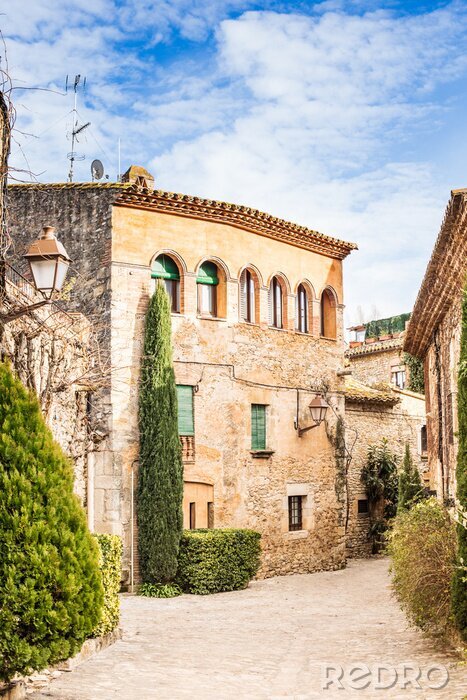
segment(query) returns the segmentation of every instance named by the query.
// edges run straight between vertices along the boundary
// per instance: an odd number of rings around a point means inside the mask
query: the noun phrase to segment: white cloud
[[[160,187],[248,204],[360,244],[360,249],[346,264],[348,318],[351,322],[357,306],[377,306],[384,315],[410,309],[448,194],[438,175],[428,147],[420,154],[415,141],[425,139],[429,144],[450,106],[438,92],[467,73],[467,14],[462,4],[415,16],[376,11],[357,15],[344,11],[339,3],[323,3],[314,15],[287,14],[272,11],[246,12],[235,19],[224,19],[230,11],[240,11],[253,5],[246,1],[130,0],[116,4],[109,0],[71,2],[56,0],[51,4],[36,3],[24,24],[15,5],[6,24],[10,65],[17,81],[61,87],[66,73],[88,74],[88,92],[79,98],[83,120],[93,122],[78,148],[92,157],[101,157],[112,177],[116,174],[117,142],[121,136],[124,168],[130,160],[150,167]],[[42,92],[17,93],[18,127],[42,138],[18,136],[35,173],[47,169],[42,179],[64,179],[67,169],[66,119],[53,123],[72,108],[70,99]],[[181,36],[205,45],[208,50],[178,55],[176,38]],[[173,57],[159,61],[161,41],[174,48]],[[78,177],[88,178],[89,161],[77,166]],[[11,161],[25,167],[17,148]],[[207,39],[215,29],[215,42]]]

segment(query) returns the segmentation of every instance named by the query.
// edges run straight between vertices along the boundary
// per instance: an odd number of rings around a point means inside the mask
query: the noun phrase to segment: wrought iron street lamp
[[[295,422],[295,428],[297,431],[299,437],[310,430],[319,426],[324,421],[329,405],[321,395],[316,396],[310,403],[308,407],[312,418],[313,424],[306,427],[300,427],[299,422],[299,393],[297,390],[297,412]]]
[[[0,321],[6,323],[52,302],[54,294],[58,294],[61,290],[71,261],[62,243],[54,235],[55,228],[51,226],[45,226],[40,237],[32,243],[24,257],[28,262],[36,289],[43,295],[44,299],[31,305],[17,308],[6,314],[0,314]]]

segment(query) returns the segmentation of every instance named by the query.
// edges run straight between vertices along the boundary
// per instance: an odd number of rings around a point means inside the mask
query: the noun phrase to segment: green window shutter
[[[194,436],[194,423],[193,400],[193,387],[185,385],[177,385],[178,415],[178,426],[179,434],[185,436]]]
[[[179,271],[177,266],[173,259],[169,256],[162,254],[156,258],[153,264],[151,276],[155,278],[178,280],[180,279]]]
[[[200,284],[219,285],[218,272],[217,266],[213,263],[208,261],[202,264],[199,269],[196,281]]]
[[[254,450],[259,450],[266,449],[266,406],[258,404],[251,404],[251,448]]]

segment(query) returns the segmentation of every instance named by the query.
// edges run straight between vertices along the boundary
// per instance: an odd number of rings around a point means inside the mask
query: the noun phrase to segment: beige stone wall
[[[84,506],[88,508],[88,461],[93,448],[93,437],[88,428],[87,411],[92,392],[91,387],[86,385],[90,363],[89,350],[89,327],[85,319],[79,314],[70,315],[60,313],[56,307],[46,307],[4,325],[0,324],[0,346],[2,358],[8,359],[24,385],[37,395],[45,418],[56,440],[73,462],[75,474],[74,489]],[[6,279],[6,295],[0,303],[3,312],[38,300],[24,295]]]
[[[455,476],[458,446],[457,387],[458,366],[460,357],[461,315],[461,301],[460,297],[450,307],[436,331],[425,358],[425,375],[428,440],[428,462],[431,488],[436,491],[439,498],[450,499],[455,498],[456,488]]]
[[[390,449],[397,453],[402,460],[406,442],[410,445],[411,453],[422,474],[424,482],[428,485],[426,458],[421,455],[420,434],[421,428],[426,422],[424,398],[411,392],[397,392],[401,402],[392,407],[388,407],[370,403],[364,404],[346,401],[346,437],[347,445],[352,451],[352,458],[348,471],[348,502],[347,555],[351,557],[370,556],[371,550],[368,535],[369,522],[368,515],[359,515],[357,511],[359,499],[366,499],[365,491],[360,479],[361,471],[366,462],[368,445],[380,442],[384,437],[388,440]]]
[[[350,351],[348,355],[349,362],[352,374],[355,378],[371,386],[372,385],[391,382],[393,368],[403,365],[402,356],[403,354],[402,347],[397,348],[393,348],[378,352],[355,355]]]
[[[183,262],[183,315],[173,315],[174,359],[178,383],[196,385],[195,399],[195,460],[185,465],[185,481],[213,485],[215,526],[252,527],[263,535],[263,563],[260,576],[341,567],[344,563],[344,496],[332,438],[336,423],[334,411],[328,411],[327,426],[323,425],[298,438],[294,425],[299,387],[302,424],[309,424],[306,406],[318,390],[324,389],[336,412],[343,413],[343,383],[335,372],[343,366],[342,293],[341,262],[225,225],[115,206],[113,220],[112,311],[112,362],[115,369],[112,382],[113,432],[113,472],[108,477],[103,499],[122,494],[119,513],[104,502],[99,528],[121,523],[125,546],[125,569],[130,567],[131,534],[131,471],[136,471],[138,454],[137,393],[145,310],[155,283],[150,279],[150,262],[160,251],[175,251]],[[307,279],[318,293],[328,284],[338,292],[337,341],[294,332],[295,290],[301,280]],[[225,320],[198,319],[196,308],[196,269],[200,261],[208,257],[221,262],[227,272],[227,311]],[[239,323],[239,271],[249,263],[259,271],[261,316],[258,324]],[[267,327],[267,281],[278,271],[285,275],[290,286],[288,301],[290,328],[283,331]],[[250,419],[251,403],[267,403],[269,455],[259,458],[251,454]],[[304,497],[304,530],[299,532],[288,532],[287,504],[290,494]]]

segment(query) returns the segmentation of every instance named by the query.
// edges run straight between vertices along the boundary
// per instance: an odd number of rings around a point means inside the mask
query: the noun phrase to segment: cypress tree
[[[457,626],[463,639],[467,642],[467,287],[464,291],[462,310],[462,324],[460,361],[458,379],[458,430],[459,442],[456,475],[457,479],[457,504],[459,511],[459,521],[457,525],[458,549],[458,558],[457,565],[453,579],[452,592],[452,599],[453,611]]]
[[[183,467],[178,425],[176,385],[172,361],[170,304],[168,296],[162,284],[158,284],[149,304],[146,319],[139,397],[140,454],[137,499],[138,546],[142,579],[146,583],[167,583],[173,580],[177,567],[177,559],[183,524],[182,506],[183,492]]]
[[[398,500],[398,505],[397,509],[399,513],[408,510],[424,497],[424,490],[418,468],[413,462],[410,450],[409,444],[406,443],[402,469],[399,475]]]
[[[16,673],[27,673],[73,655],[99,622],[103,600],[103,593],[98,563],[98,546],[87,529],[85,514],[73,489],[74,476],[72,466],[59,447],[45,423],[36,397],[23,386],[7,364],[0,363],[0,678],[6,682]]]

